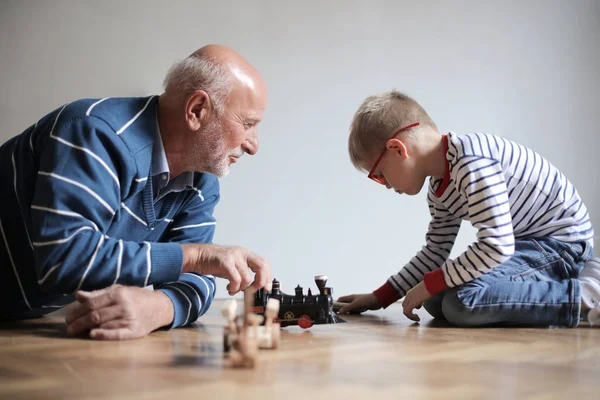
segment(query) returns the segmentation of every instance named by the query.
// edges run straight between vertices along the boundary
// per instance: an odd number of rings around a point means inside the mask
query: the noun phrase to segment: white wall
[[[379,286],[421,247],[428,219],[424,195],[402,198],[373,184],[351,167],[346,150],[348,126],[355,109],[367,95],[397,87],[418,99],[443,130],[461,132],[481,131],[506,136],[539,151],[571,178],[586,201],[598,229],[600,220],[596,156],[600,143],[597,120],[600,102],[600,4],[597,0],[560,1],[272,1],[0,1],[0,142],[12,137],[48,111],[65,102],[82,97],[131,96],[160,93],[163,75],[172,62],[213,41],[234,47],[261,70],[270,89],[270,103],[260,130],[261,149],[257,156],[244,158],[222,182],[222,201],[218,209],[217,243],[243,245],[267,257],[285,290],[312,283],[313,274],[328,274],[336,294],[369,291]],[[472,229],[460,234],[454,255],[474,238]]]

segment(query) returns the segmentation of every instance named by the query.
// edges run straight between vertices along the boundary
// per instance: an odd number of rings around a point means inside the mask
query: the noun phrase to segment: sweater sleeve
[[[434,201],[432,193],[428,192],[428,202],[431,218],[426,235],[425,246],[396,274],[391,276],[384,285],[373,292],[385,308],[399,299],[405,296],[408,291],[422,281],[426,274],[440,267],[448,258],[453,246],[460,227],[460,219],[452,214],[439,202]]]
[[[65,107],[58,112],[40,155],[35,190],[31,206],[32,220],[31,234],[34,248],[35,268],[40,286],[48,294],[69,293],[79,289],[90,290],[103,288],[113,284],[120,274],[128,277],[128,284],[142,286],[176,279],[181,272],[183,257],[180,245],[173,243],[136,243],[109,238],[105,234],[120,207],[121,202],[138,172],[133,157],[124,143],[111,127],[102,120],[92,116],[80,117],[64,121],[59,118]]]
[[[216,206],[219,200],[219,186],[217,178],[208,174],[203,174],[197,188],[193,188],[191,197],[170,224],[170,228],[161,239],[168,242],[185,243],[211,243],[215,232],[216,220],[213,215]],[[174,311],[174,319],[169,329],[187,325],[194,322],[208,310],[214,298],[216,290],[216,284],[215,277],[211,275],[202,275],[194,273],[183,273],[177,281],[154,286],[165,294],[173,301]]]
[[[469,246],[466,251],[454,260],[447,260],[439,270],[433,272],[426,277],[426,283],[430,286],[441,290],[429,291],[432,295],[449,287],[456,287],[475,279],[506,261],[513,255],[515,243],[507,189],[503,171],[500,164],[497,160],[480,157],[469,159],[462,168],[459,166],[456,180],[458,189],[467,200],[469,220],[477,230],[477,241]]]

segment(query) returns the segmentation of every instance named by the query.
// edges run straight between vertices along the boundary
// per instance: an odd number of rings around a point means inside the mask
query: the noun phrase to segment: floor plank
[[[306,331],[294,326],[283,329],[281,348],[275,351],[261,350],[258,368],[251,370],[236,370],[225,368],[222,356],[222,319],[219,314],[221,302],[217,301],[210,312],[191,328],[154,332],[145,339],[123,342],[96,342],[82,338],[68,338],[62,312],[38,320],[0,325],[0,399],[129,399],[200,398],[237,399],[251,397],[296,399],[309,397],[361,399],[377,396],[389,398],[482,399],[600,399],[600,330],[585,325],[575,329],[533,329],[511,328],[457,329],[433,320],[421,310],[422,323],[413,324],[403,316],[399,304],[385,310],[347,318],[348,324],[318,325]]]

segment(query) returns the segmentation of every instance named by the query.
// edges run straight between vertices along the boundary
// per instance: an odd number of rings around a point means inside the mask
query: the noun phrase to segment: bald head
[[[235,71],[239,71],[244,73],[253,78],[262,80],[257,70],[246,60],[238,53],[234,50],[226,46],[214,44],[212,44],[200,48],[190,55],[190,57],[201,58],[208,58],[213,60],[218,64],[227,69],[232,73]]]
[[[232,85],[231,90],[242,96],[252,95],[255,96],[266,96],[266,85],[260,73],[250,63],[234,50],[226,46],[220,45],[213,44],[202,47],[191,55],[193,57],[208,58],[213,60],[224,69],[228,74]]]
[[[266,95],[266,85],[261,75],[250,63],[234,50],[224,45],[211,44],[200,48],[183,60],[175,64],[168,73],[164,82],[165,92],[169,97],[185,102],[192,93],[198,90],[202,90],[208,93],[212,100],[217,111],[222,112],[231,93],[236,89],[244,89],[254,92],[258,95]]]
[[[244,153],[255,154],[258,150],[257,124],[261,121],[267,102],[267,91],[265,83],[259,72],[237,52],[226,46],[212,44],[202,47],[172,67],[165,80],[165,93],[161,96],[160,107],[164,110],[163,114],[172,116],[163,120],[172,122],[173,131],[188,131],[193,135],[176,135],[171,142],[177,141],[181,148],[194,149],[194,153],[183,157],[182,164],[186,164],[185,168],[194,167],[196,171],[205,171],[221,176],[225,175],[231,163],[235,163]],[[195,143],[183,143],[187,138]]]

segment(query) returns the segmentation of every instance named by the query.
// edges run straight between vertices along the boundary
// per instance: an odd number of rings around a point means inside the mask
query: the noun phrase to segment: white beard
[[[228,153],[219,163],[214,174],[220,178],[226,177],[230,172],[231,168],[231,164],[228,157],[235,157],[239,159],[244,153],[242,148],[240,147],[233,150]]]
[[[225,144],[225,139],[226,133],[221,122],[218,118],[214,118],[212,122],[204,129],[206,133],[203,142],[199,143],[197,147],[193,151],[192,157],[203,160],[201,171],[211,173],[220,178],[227,176],[230,171],[230,162],[229,157],[241,157],[244,153],[243,149],[239,147],[226,153]]]

